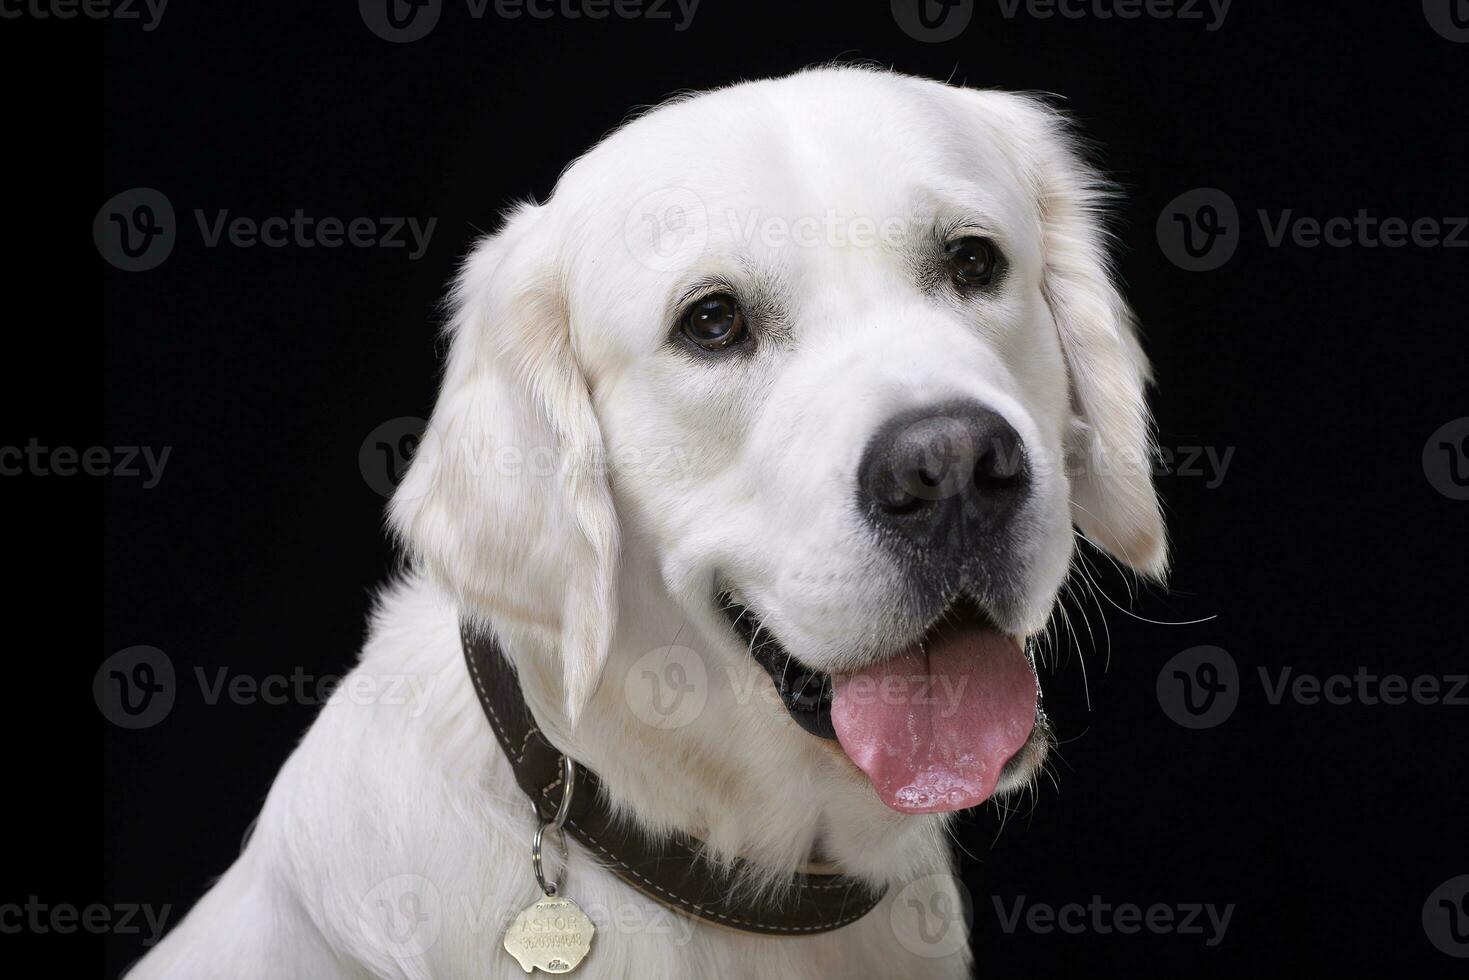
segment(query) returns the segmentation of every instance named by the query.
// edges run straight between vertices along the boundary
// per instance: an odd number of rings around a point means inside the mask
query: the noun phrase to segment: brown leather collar
[[[611,872],[649,898],[682,913],[720,925],[752,933],[787,936],[810,935],[834,930],[860,919],[883,898],[848,876],[797,873],[787,896],[752,898],[735,885],[741,877],[742,861],[726,874],[701,857],[699,841],[684,835],[652,841],[626,820],[613,820],[596,775],[578,763],[572,803],[565,830],[588,849]],[[469,671],[483,709],[521,787],[542,819],[551,820],[560,799],[561,754],[545,739],[522,696],[514,670],[493,637],[461,623],[461,637]]]

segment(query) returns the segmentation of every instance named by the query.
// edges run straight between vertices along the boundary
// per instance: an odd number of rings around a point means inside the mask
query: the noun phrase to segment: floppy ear
[[[1058,331],[1068,370],[1074,416],[1068,435],[1067,468],[1071,478],[1072,520],[1089,539],[1141,573],[1160,577],[1168,567],[1166,537],[1153,478],[1154,444],[1151,418],[1145,397],[1151,371],[1137,338],[1133,315],[1113,281],[1102,214],[1110,192],[1104,179],[1083,161],[1065,118],[1041,101],[1008,93],[980,93],[991,110],[991,120],[1008,141],[1019,141],[1017,160],[1037,201],[1043,265],[1041,288]]]
[[[476,622],[523,630],[560,653],[566,709],[573,720],[596,689],[614,629],[618,527],[604,466],[602,438],[589,393],[573,353],[556,249],[538,207],[526,204],[513,211],[498,234],[481,240],[465,262],[452,292],[451,346],[439,398],[423,440],[391,503],[388,521],[414,557],[457,597],[462,613]]]

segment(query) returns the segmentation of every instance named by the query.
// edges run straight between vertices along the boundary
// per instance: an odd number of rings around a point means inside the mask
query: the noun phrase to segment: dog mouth
[[[751,608],[724,592],[718,601],[732,627],[773,682],[779,698],[794,721],[808,733],[838,742],[851,761],[867,775],[879,797],[895,811],[918,814],[955,811],[979,805],[1044,751],[1032,736],[1045,736],[1037,679],[1023,639],[1005,633],[979,605],[968,599],[956,600],[918,639],[853,672],[830,674],[811,668],[791,654]]]
[[[837,736],[832,719],[834,688],[832,675],[808,667],[791,655],[751,609],[733,598],[729,593],[723,593],[717,600],[736,633],[744,642],[751,656],[770,676],[780,700],[794,721],[806,732],[825,739],[836,740]]]

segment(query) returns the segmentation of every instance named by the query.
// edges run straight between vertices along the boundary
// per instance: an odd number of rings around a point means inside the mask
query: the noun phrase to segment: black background
[[[1464,706],[1269,704],[1255,669],[1445,675],[1467,671],[1462,630],[1469,506],[1435,491],[1420,460],[1430,434],[1469,411],[1462,296],[1469,248],[1269,247],[1255,212],[1445,218],[1469,213],[1462,177],[1469,136],[1469,47],[1435,34],[1418,4],[1235,3],[1217,32],[1198,21],[1006,18],[988,1],[957,40],[923,44],[902,33],[885,2],[818,5],[703,0],[688,31],[655,20],[475,20],[451,0],[432,35],[391,45],[370,33],[353,4],[171,5],[158,28],[28,18],[0,23],[10,51],[103,50],[101,79],[70,100],[36,83],[45,57],[6,67],[17,224],[34,230],[9,242],[16,299],[7,427],[48,444],[172,447],[163,480],[5,479],[13,535],[16,779],[32,802],[13,811],[15,851],[4,900],[172,904],[174,921],[230,863],[276,771],[314,715],[314,704],[205,704],[192,672],[329,676],[350,668],[374,590],[396,566],[380,525],[385,501],[359,466],[359,448],[380,424],[429,412],[436,387],[438,300],[460,254],[513,198],[548,195],[561,168],[636,108],[673,94],[846,57],[973,85],[1060,93],[1122,188],[1120,272],[1143,325],[1160,384],[1154,402],[1163,446],[1235,450],[1224,481],[1162,476],[1176,562],[1170,585],[1129,601],[1122,576],[1102,574],[1102,589],[1140,617],[1195,625],[1150,625],[1102,602],[1043,685],[1063,743],[1057,777],[1004,825],[986,808],[961,826],[979,967],[991,976],[1134,971],[1226,975],[1273,963],[1301,971],[1343,966],[1443,974],[1459,964],[1430,946],[1419,917],[1430,891],[1469,869]],[[428,254],[411,262],[403,249],[205,248],[193,209],[247,216],[438,217]],[[1005,933],[992,901],[1235,904],[1224,942],[1210,949],[1202,936]],[[174,710],[154,728],[126,732],[100,717],[88,694],[93,671],[111,653],[140,643],[165,650],[183,680]],[[159,269],[127,274],[104,263],[91,244],[91,218],[110,196],[135,186],[161,189],[180,215],[179,244]],[[1203,643],[1228,649],[1244,675],[1239,709],[1217,728],[1188,731],[1161,711],[1154,683],[1168,658]],[[1154,224],[1171,199],[1198,186],[1225,190],[1242,214],[1238,254],[1214,272],[1184,272],[1160,250]],[[108,935],[98,951],[111,978],[144,951],[139,936]],[[100,834],[101,871],[60,872],[59,852],[92,860]],[[100,646],[86,625],[102,588]],[[100,426],[94,334],[101,322]],[[100,508],[103,571],[93,570]],[[102,169],[93,134],[100,94]],[[82,815],[76,834],[54,816]]]

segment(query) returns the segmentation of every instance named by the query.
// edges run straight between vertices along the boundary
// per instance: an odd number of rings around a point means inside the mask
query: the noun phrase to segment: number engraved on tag
[[[588,954],[595,930],[594,924],[573,901],[559,897],[544,897],[520,913],[505,934],[503,946],[528,974],[538,969],[549,974],[566,974],[574,970]]]

